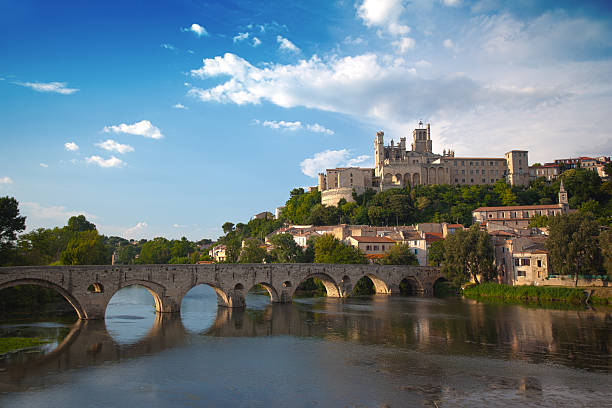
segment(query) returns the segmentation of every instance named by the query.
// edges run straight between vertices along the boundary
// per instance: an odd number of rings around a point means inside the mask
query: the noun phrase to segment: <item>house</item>
[[[361,250],[366,256],[370,256],[374,255],[378,258],[384,256],[385,253],[396,245],[396,241],[388,237],[370,236],[349,236],[345,242],[350,245]]]
[[[218,245],[214,247],[209,251],[209,255],[217,262],[223,262],[227,260],[226,250],[226,246],[224,245]]]

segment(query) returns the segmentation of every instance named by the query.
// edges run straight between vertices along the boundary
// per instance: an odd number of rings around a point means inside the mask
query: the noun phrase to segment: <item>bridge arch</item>
[[[375,290],[376,294],[389,294],[390,292],[389,286],[387,284],[384,280],[375,275],[371,273],[370,273],[363,275],[370,279],[374,285]]]
[[[272,303],[276,303],[280,302],[280,299],[277,291],[272,285],[272,284],[265,282],[259,282],[259,283],[252,285],[252,287],[247,291],[245,292],[247,293],[256,286],[259,285],[265,288],[269,294]],[[286,285],[288,281],[284,283]],[[292,286],[287,286],[287,287],[291,287]],[[290,285],[290,281],[289,284]]]
[[[166,310],[169,309],[168,305],[164,304],[163,299],[165,293],[165,289],[162,285],[153,282],[141,280],[131,280],[123,283],[118,287],[118,289],[108,296],[108,303],[116,293],[122,289],[131,286],[139,286],[143,287],[149,291],[153,297],[155,302],[155,308],[158,313],[172,312],[174,310]]]
[[[321,280],[326,289],[327,297],[342,297],[341,291],[338,285],[334,279],[329,275],[325,273],[314,273],[305,276],[304,278],[300,280],[298,285],[294,288],[292,294],[296,292],[294,291],[299,287],[301,283],[311,278],[315,278]]]
[[[405,275],[401,280],[399,284],[399,295],[416,295],[424,293],[424,287],[422,282],[416,277],[412,275]]]
[[[81,304],[74,296],[62,287],[50,281],[41,279],[27,278],[22,279],[17,279],[0,284],[0,290],[6,289],[12,287],[22,285],[33,285],[48,288],[56,291],[72,306],[80,319],[85,319],[89,317]]]
[[[229,303],[229,297],[227,293],[223,291],[220,287],[210,282],[200,282],[188,287],[180,297],[178,301],[179,307],[185,295],[191,290],[196,287],[200,285],[205,285],[211,287],[215,292],[217,296],[218,306],[228,307]],[[236,288],[239,283],[238,283],[233,287]],[[236,289],[240,291],[244,289]],[[245,287],[241,284],[242,288]]]

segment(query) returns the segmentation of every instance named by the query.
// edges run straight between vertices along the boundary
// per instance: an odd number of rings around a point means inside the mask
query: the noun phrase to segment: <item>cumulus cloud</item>
[[[66,222],[67,219],[73,216],[83,215],[90,220],[98,218],[98,217],[85,211],[69,210],[64,206],[45,206],[35,202],[22,202],[20,204],[23,214],[27,216],[28,221],[28,225],[31,229],[31,220],[35,225],[42,221],[49,221]]]
[[[392,44],[396,49],[398,53],[405,53],[409,50],[413,49],[415,46],[415,40],[409,37],[403,37],[398,40],[392,42]]]
[[[233,37],[233,43],[235,43],[248,39],[250,35],[248,32],[244,32],[246,33],[240,33]]]
[[[47,83],[37,82],[13,82],[16,84],[21,86],[28,87],[36,91],[41,92],[49,92],[62,94],[67,95],[72,94],[79,91],[79,89],[73,88],[67,88],[67,82],[51,82]]]
[[[399,23],[399,19],[404,9],[401,0],[365,0],[357,7],[357,14],[362,20],[365,25],[369,27],[378,27],[383,29],[393,36],[404,36],[410,32],[410,27]]]
[[[325,171],[325,169],[339,167],[353,167],[369,159],[369,156],[363,155],[356,158],[350,158],[350,152],[345,149],[340,150],[326,150],[322,152],[315,153],[313,157],[303,160],[300,164],[301,169],[304,174],[311,177],[315,177],[320,173]]]
[[[172,106],[174,107],[172,108],[179,109],[187,110],[188,108],[180,103],[178,103]]]
[[[0,177],[0,184],[12,184],[13,182],[13,181],[10,177],[6,176],[2,177]]]
[[[182,28],[181,30],[187,32],[185,31],[190,31],[197,35],[198,37],[207,36],[209,35],[206,29],[202,26],[196,23],[193,23],[190,27]]]
[[[76,143],[72,142],[67,142],[64,144],[65,150],[70,151],[75,151],[79,150],[79,146]]]
[[[175,228],[186,228],[187,226],[188,225],[176,224],[176,223],[172,225]]]
[[[457,6],[461,5],[461,0],[444,0],[442,1],[445,6],[453,7],[457,7]]]
[[[125,162],[118,158],[114,156],[108,159],[103,159],[102,157],[95,155],[85,158],[86,163],[90,164],[94,164],[104,168],[121,167],[125,165]]]
[[[123,123],[118,125],[108,126],[104,126],[103,132],[107,133],[111,132],[116,133],[123,133],[143,136],[149,138],[156,139],[160,139],[164,137],[159,128],[153,125],[150,121],[146,120],[142,120],[133,124],[127,124]]]
[[[298,53],[301,51],[300,50],[296,45],[286,38],[283,37],[279,35],[277,37],[277,43],[279,43],[279,49],[281,50],[290,52],[294,53]]]
[[[261,121],[257,119],[253,121],[257,124],[274,129],[278,129],[294,131],[304,129],[311,132],[318,133],[322,133],[330,135],[334,135],[334,131],[326,128],[318,123],[310,124],[303,125],[302,122],[298,121],[291,122],[287,121],[274,121],[269,120]]]
[[[97,146],[103,149],[111,152],[113,151],[122,154],[129,152],[133,152],[134,148],[130,145],[124,144],[119,143],[111,139],[107,139],[106,141],[95,144]]]
[[[44,163],[40,163],[39,166],[43,168],[47,168],[49,167],[48,164]]]
[[[125,229],[124,234],[124,236],[128,239],[138,237],[140,237],[143,231],[148,228],[148,226],[147,222],[141,221],[132,227]]]
[[[262,41],[257,37],[253,37],[252,42],[252,46],[255,47],[259,47],[257,46],[261,45]]]
[[[443,42],[443,47],[449,49],[453,49],[455,46],[454,42],[450,39],[445,39]]]

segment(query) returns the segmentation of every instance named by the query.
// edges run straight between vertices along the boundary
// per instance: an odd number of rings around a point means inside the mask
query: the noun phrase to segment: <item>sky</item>
[[[224,221],[247,222],[252,215],[284,205],[292,188],[317,185],[316,173],[338,166],[373,167],[373,141],[377,131],[385,131],[385,143],[410,136],[420,120],[431,124],[434,153],[453,148],[458,156],[500,156],[512,149],[528,150],[531,163],[584,155],[612,155],[612,4],[608,1],[455,0],[259,1],[66,1],[0,0],[0,196],[13,196],[19,201],[21,213],[27,216],[27,230],[65,225],[69,216],[83,214],[104,234],[133,238],[218,238]]]

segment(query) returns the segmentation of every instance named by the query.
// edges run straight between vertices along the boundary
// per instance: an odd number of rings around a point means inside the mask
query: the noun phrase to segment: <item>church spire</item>
[[[559,205],[565,208],[565,209],[569,208],[568,196],[567,191],[566,191],[564,186],[563,179],[561,179],[560,187],[558,195],[559,201]]]

